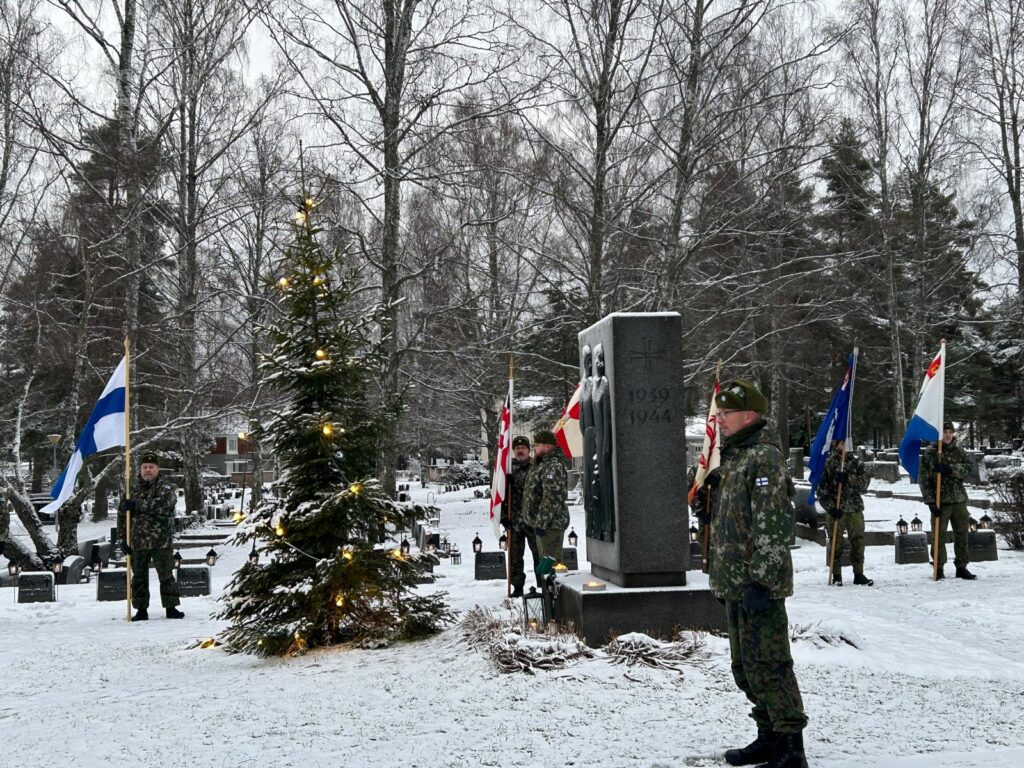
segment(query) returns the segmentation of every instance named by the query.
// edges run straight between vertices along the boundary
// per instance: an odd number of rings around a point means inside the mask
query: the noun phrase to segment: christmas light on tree
[[[381,411],[369,397],[371,364],[379,358],[370,331],[379,320],[379,311],[355,306],[352,279],[340,251],[327,252],[319,245],[312,212],[317,203],[307,197],[293,219],[295,239],[286,254],[287,273],[278,279],[283,314],[268,331],[274,347],[261,364],[264,386],[280,395],[281,403],[255,431],[258,442],[270,446],[283,471],[271,497],[240,523],[235,543],[251,542],[265,558],[250,556],[227,587],[219,617],[232,622],[219,638],[228,649],[272,657],[345,642],[375,645],[432,634],[453,620],[442,594],[422,595],[415,591],[427,554],[404,555],[397,546],[383,546],[389,526],[410,515],[429,516],[427,509],[399,507],[373,477],[379,438],[391,425],[392,414]]]

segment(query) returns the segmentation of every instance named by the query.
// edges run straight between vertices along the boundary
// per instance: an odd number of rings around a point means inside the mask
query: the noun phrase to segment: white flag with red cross
[[[489,514],[496,539],[500,537],[500,526],[501,510],[507,491],[507,479],[511,469],[511,442],[513,381],[510,377],[506,398],[501,410],[498,428],[497,448],[495,454],[495,461],[492,479]]]

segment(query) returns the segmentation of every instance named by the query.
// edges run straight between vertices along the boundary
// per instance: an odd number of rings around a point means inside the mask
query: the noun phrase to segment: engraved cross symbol
[[[652,342],[650,338],[644,338],[642,350],[634,351],[629,355],[631,360],[639,362],[643,373],[650,373],[653,369],[653,362],[656,360],[660,361],[665,358],[665,350],[653,351],[652,346]]]

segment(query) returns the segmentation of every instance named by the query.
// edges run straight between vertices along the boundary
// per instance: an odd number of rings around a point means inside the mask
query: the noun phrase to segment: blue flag
[[[834,439],[845,439],[847,432],[847,422],[852,391],[855,365],[855,354],[850,354],[848,361],[848,367],[842,383],[836,391],[823,421],[813,441],[808,462],[811,488],[807,503],[813,506],[817,487],[821,479]]]

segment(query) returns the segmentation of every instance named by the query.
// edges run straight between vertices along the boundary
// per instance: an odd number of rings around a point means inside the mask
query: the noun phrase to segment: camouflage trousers
[[[175,607],[180,603],[178,586],[173,574],[173,563],[171,550],[167,547],[157,549],[134,549],[131,559],[132,569],[132,605],[137,609],[148,609],[150,600],[149,581],[149,566],[153,566],[157,572],[159,579],[161,603],[164,608]]]
[[[539,534],[535,535],[536,547],[535,557],[539,558],[537,562],[545,557],[551,557],[558,563],[562,560],[563,551],[562,553],[565,528],[547,528],[542,536]]]
[[[523,587],[525,583],[525,549],[528,544],[533,560],[534,570],[540,560],[537,543],[533,535],[524,530],[518,529],[510,529],[507,534],[511,542],[508,552],[509,556],[510,582],[513,587]]]
[[[836,555],[833,567],[833,575],[837,578],[841,578],[842,550],[841,550],[844,532],[849,540],[851,564],[855,575],[863,574],[865,546],[864,542],[865,530],[865,521],[863,511],[846,511],[838,521],[833,521],[830,517],[828,523],[829,547],[831,545],[833,530],[838,541],[836,548]]]
[[[939,562],[940,566],[944,566],[947,560],[945,536],[951,522],[954,535],[954,562],[956,567],[966,567],[969,562],[968,537],[970,516],[965,502],[942,503],[939,526],[938,551]],[[934,528],[934,518],[932,522]]]
[[[768,728],[778,733],[795,733],[803,730],[808,724],[794,671],[790,647],[788,620],[784,599],[769,600],[769,607],[761,613],[751,613],[744,611],[739,601],[726,601],[732,672],[737,685],[753,705],[750,716],[760,728]]]

